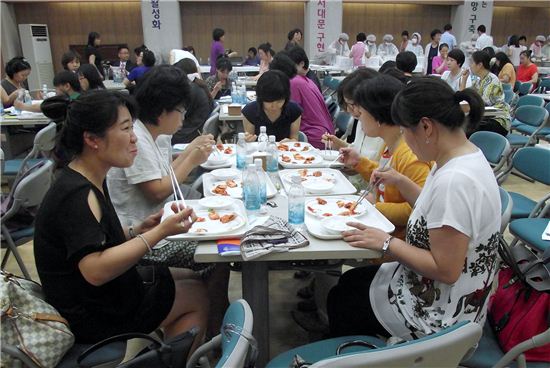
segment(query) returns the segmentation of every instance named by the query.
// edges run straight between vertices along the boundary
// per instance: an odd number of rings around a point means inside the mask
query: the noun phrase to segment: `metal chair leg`
[[[20,256],[16,246],[8,230],[5,225],[2,224],[2,233],[5,240],[7,244],[8,248],[13,254],[16,259],[17,263],[23,274],[26,279],[32,280],[22,259]],[[2,265],[2,269],[3,269],[5,265],[3,259]]]

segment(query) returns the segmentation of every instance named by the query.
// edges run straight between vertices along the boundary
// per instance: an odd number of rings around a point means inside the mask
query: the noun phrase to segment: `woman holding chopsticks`
[[[330,291],[328,299],[328,311],[332,335],[376,334],[397,336],[406,339],[417,338],[468,320],[484,326],[488,297],[497,267],[497,250],[501,215],[499,189],[492,170],[480,150],[466,138],[465,129],[475,128],[483,115],[484,103],[479,94],[472,89],[454,92],[443,80],[426,77],[412,80],[396,97],[392,105],[392,119],[403,131],[403,137],[414,153],[422,160],[435,162],[423,188],[409,178],[393,169],[373,172],[373,179],[396,187],[414,208],[407,225],[406,240],[397,239],[379,230],[356,223],[348,223],[357,230],[343,232],[344,240],[353,246],[379,251],[394,262],[385,263],[378,267],[357,268],[345,273],[337,286]],[[465,115],[460,105],[463,100],[469,104],[468,127],[464,127]]]
[[[199,199],[201,194],[186,185],[181,186],[193,169],[207,160],[215,143],[211,135],[200,136],[194,139],[182,153],[172,161],[171,148],[171,137],[185,122],[183,117],[190,100],[190,87],[187,75],[177,67],[164,65],[154,67],[145,74],[138,85],[134,95],[139,107],[138,118],[135,123],[134,128],[137,138],[138,153],[132,166],[121,168],[114,168],[108,173],[107,182],[118,217],[124,225],[134,226],[145,214],[161,210],[166,202],[180,197],[180,188],[185,199]],[[198,243],[194,241],[176,240],[172,241],[162,240],[153,250],[140,261],[144,264],[160,264],[172,267],[191,269],[196,272],[196,276],[204,279],[207,284],[212,305],[212,318],[210,332],[218,331],[225,311],[228,305],[227,288],[229,277],[229,269],[223,265],[218,266],[202,263],[195,263],[193,257]]]
[[[342,160],[346,166],[358,172],[365,180],[369,181],[374,170],[382,167],[393,168],[409,178],[422,187],[430,169],[430,163],[419,160],[403,139],[400,127],[395,124],[391,115],[391,105],[395,96],[403,88],[403,84],[394,77],[386,75],[379,75],[359,83],[354,92],[354,101],[360,113],[359,119],[364,133],[369,137],[380,137],[384,142],[381,151],[379,162],[373,161],[366,157],[360,155],[358,151],[352,147],[341,148]],[[412,207],[401,194],[395,186],[379,183],[371,188],[371,192],[367,198],[386,217],[396,226],[395,234],[398,237],[403,238],[406,224],[412,211]]]
[[[99,90],[90,92],[67,105],[67,114],[61,133],[60,144],[73,155],[70,163],[63,169],[42,202],[35,224],[34,252],[37,269],[47,301],[52,304],[69,323],[78,343],[92,344],[117,334],[135,332],[149,333],[162,326],[168,339],[197,326],[202,330],[194,345],[198,346],[205,332],[209,304],[205,287],[201,281],[190,278],[181,271],[159,266],[139,269],[136,265],[163,238],[188,231],[196,217],[191,208],[186,208],[160,223],[161,211],[136,224],[132,232],[122,227],[111,201],[105,178],[110,167],[131,167],[137,153],[136,136],[133,131],[134,105],[124,96],[113,91]]]

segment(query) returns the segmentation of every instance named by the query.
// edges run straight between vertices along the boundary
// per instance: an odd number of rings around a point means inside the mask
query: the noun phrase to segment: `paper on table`
[[[549,221],[542,235],[542,240],[550,240],[550,221]]]

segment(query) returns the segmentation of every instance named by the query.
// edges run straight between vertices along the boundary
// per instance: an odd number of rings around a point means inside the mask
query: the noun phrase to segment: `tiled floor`
[[[293,278],[294,271],[271,271],[270,276],[270,296],[269,300],[270,306],[271,338],[271,355],[274,356],[289,349],[308,342],[308,333],[295,324],[290,313],[300,299],[295,295],[298,289],[308,284],[308,280],[298,280]],[[506,190],[518,192],[536,200],[550,191],[550,186],[530,183],[515,176],[510,176],[503,186]],[[34,263],[32,241],[18,248],[33,278],[38,280]],[[241,275],[237,272],[231,272],[229,295],[231,301],[241,297]],[[10,257],[7,267],[8,271],[21,274],[13,257]]]

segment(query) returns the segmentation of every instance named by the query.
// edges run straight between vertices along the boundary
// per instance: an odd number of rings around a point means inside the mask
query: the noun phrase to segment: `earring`
[[[424,143],[429,144],[430,143],[428,138],[427,140],[426,138],[426,142]]]
[[[98,149],[98,145],[96,145],[95,144],[94,149]]]

